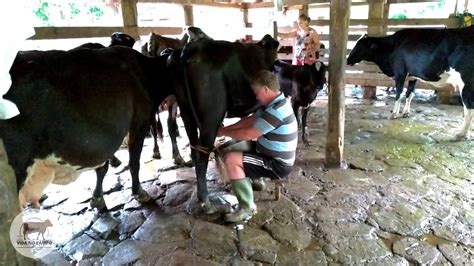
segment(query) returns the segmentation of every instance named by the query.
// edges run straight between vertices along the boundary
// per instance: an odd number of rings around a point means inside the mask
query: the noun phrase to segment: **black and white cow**
[[[474,58],[474,45],[472,41],[474,37],[474,26],[466,28],[454,29],[404,29],[386,37],[370,37],[366,35],[359,39],[346,61],[348,65],[353,65],[363,60],[373,62],[378,65],[384,74],[395,79],[397,93],[392,118],[397,117],[400,109],[400,95],[403,90],[404,82],[407,77],[412,77],[426,81],[441,84],[450,83],[461,91],[462,100],[465,112],[464,123],[460,131],[456,136],[457,140],[465,138],[468,132],[474,107],[474,66],[472,62]],[[408,84],[406,102],[403,112],[405,118],[409,115],[410,102],[413,97],[413,91],[415,87],[416,79],[410,79]]]
[[[67,51],[28,51],[18,53],[10,72],[12,83],[9,91],[4,97],[16,103],[21,114],[9,120],[0,120],[0,136],[3,141],[10,163],[16,175],[19,192],[20,204],[32,203],[36,207],[44,189],[50,182],[67,183],[77,178],[80,172],[89,169],[94,169],[104,175],[107,170],[106,162],[120,146],[125,136],[129,133],[130,170],[132,178],[132,193],[141,202],[149,200],[149,196],[141,187],[139,181],[139,161],[144,139],[149,129],[150,118],[157,105],[172,92],[166,91],[171,87],[164,83],[169,82],[166,64],[167,57],[150,58],[126,47],[115,46],[101,49],[74,49]]]
[[[271,70],[277,54],[277,48],[279,43],[267,34],[262,40],[255,44],[242,44],[237,42],[217,41],[204,38],[197,41],[188,43],[182,51],[176,50],[171,56],[169,65],[174,76],[176,95],[187,134],[192,148],[191,156],[195,164],[198,187],[198,199],[207,207],[211,207],[208,197],[208,193],[206,181],[206,175],[209,155],[213,150],[218,128],[225,116],[230,117],[243,117],[256,110],[259,105],[251,88],[250,83],[254,75],[263,69]]]
[[[302,107],[302,115],[301,119],[302,133],[302,138],[304,143],[307,147],[310,146],[307,137],[306,129],[307,121],[307,115],[309,110],[309,106],[315,99],[319,91],[322,90],[326,81],[326,67],[321,61],[311,65],[293,65],[277,59],[274,64],[274,68],[273,72],[278,78],[280,86],[280,90],[284,92],[286,96],[291,96],[291,99],[294,112],[299,124],[299,115],[298,115],[300,107]]]

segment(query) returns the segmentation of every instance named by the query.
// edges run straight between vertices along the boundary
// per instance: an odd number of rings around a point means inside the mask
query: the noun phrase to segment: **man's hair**
[[[311,18],[305,14],[301,14],[299,17],[299,19],[301,19],[309,23],[310,21],[311,23]]]
[[[252,82],[252,87],[254,90],[266,86],[273,91],[280,91],[280,88],[278,80],[276,76],[271,72],[267,70],[261,70],[254,78]]]

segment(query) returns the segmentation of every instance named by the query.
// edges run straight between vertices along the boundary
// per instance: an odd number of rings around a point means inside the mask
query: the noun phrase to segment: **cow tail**
[[[190,110],[198,128],[200,132],[201,130],[201,125],[193,102],[193,98],[191,94],[191,90],[188,78],[187,67],[187,59],[191,56],[189,52],[187,51],[186,47],[190,46],[188,44],[182,51],[181,58],[181,62],[183,77],[184,84],[185,90],[185,95],[188,100]]]

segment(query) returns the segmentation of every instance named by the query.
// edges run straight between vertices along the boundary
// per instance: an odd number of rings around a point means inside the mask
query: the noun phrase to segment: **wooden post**
[[[185,24],[187,26],[192,26],[194,25],[193,16],[193,6],[191,5],[183,5],[184,12]]]
[[[137,5],[136,7],[137,0],[122,0],[121,4],[122,14],[124,26],[127,30],[127,32],[125,32],[133,37],[137,40],[140,38],[137,26],[138,26],[137,19],[138,15],[137,14]]]
[[[249,22],[248,15],[248,4],[246,3],[242,3],[243,20],[244,26],[245,29],[252,28],[252,23]],[[244,38],[245,41],[248,42],[252,42],[253,40],[253,35],[245,35]]]
[[[328,112],[328,126],[326,142],[326,158],[325,162],[327,167],[344,167],[343,155],[344,143],[345,104],[344,72],[346,61],[349,21],[350,15],[350,1],[344,0],[332,0],[330,4],[330,35],[329,42],[331,54],[329,61],[329,79]]]
[[[369,0],[369,20],[374,19],[383,19],[386,13],[388,17],[388,10],[385,9],[385,0]],[[385,35],[386,31],[386,23],[381,23],[383,24],[375,25],[369,24],[368,29],[368,35],[372,37],[377,37]],[[376,98],[376,86],[364,86],[363,99],[371,100]]]
[[[304,14],[308,16],[308,4],[304,4],[304,6],[303,4],[300,10],[299,8],[299,15],[300,15]]]

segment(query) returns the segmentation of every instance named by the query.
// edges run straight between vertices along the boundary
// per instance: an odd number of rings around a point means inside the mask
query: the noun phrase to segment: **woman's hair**
[[[309,23],[310,21],[311,23],[311,18],[305,14],[301,14],[299,17],[299,19],[303,20]]]
[[[251,85],[254,90],[261,87],[266,86],[270,89],[274,91],[279,91],[280,89],[279,83],[277,77],[271,72],[267,70],[261,70],[253,79],[251,83]]]

